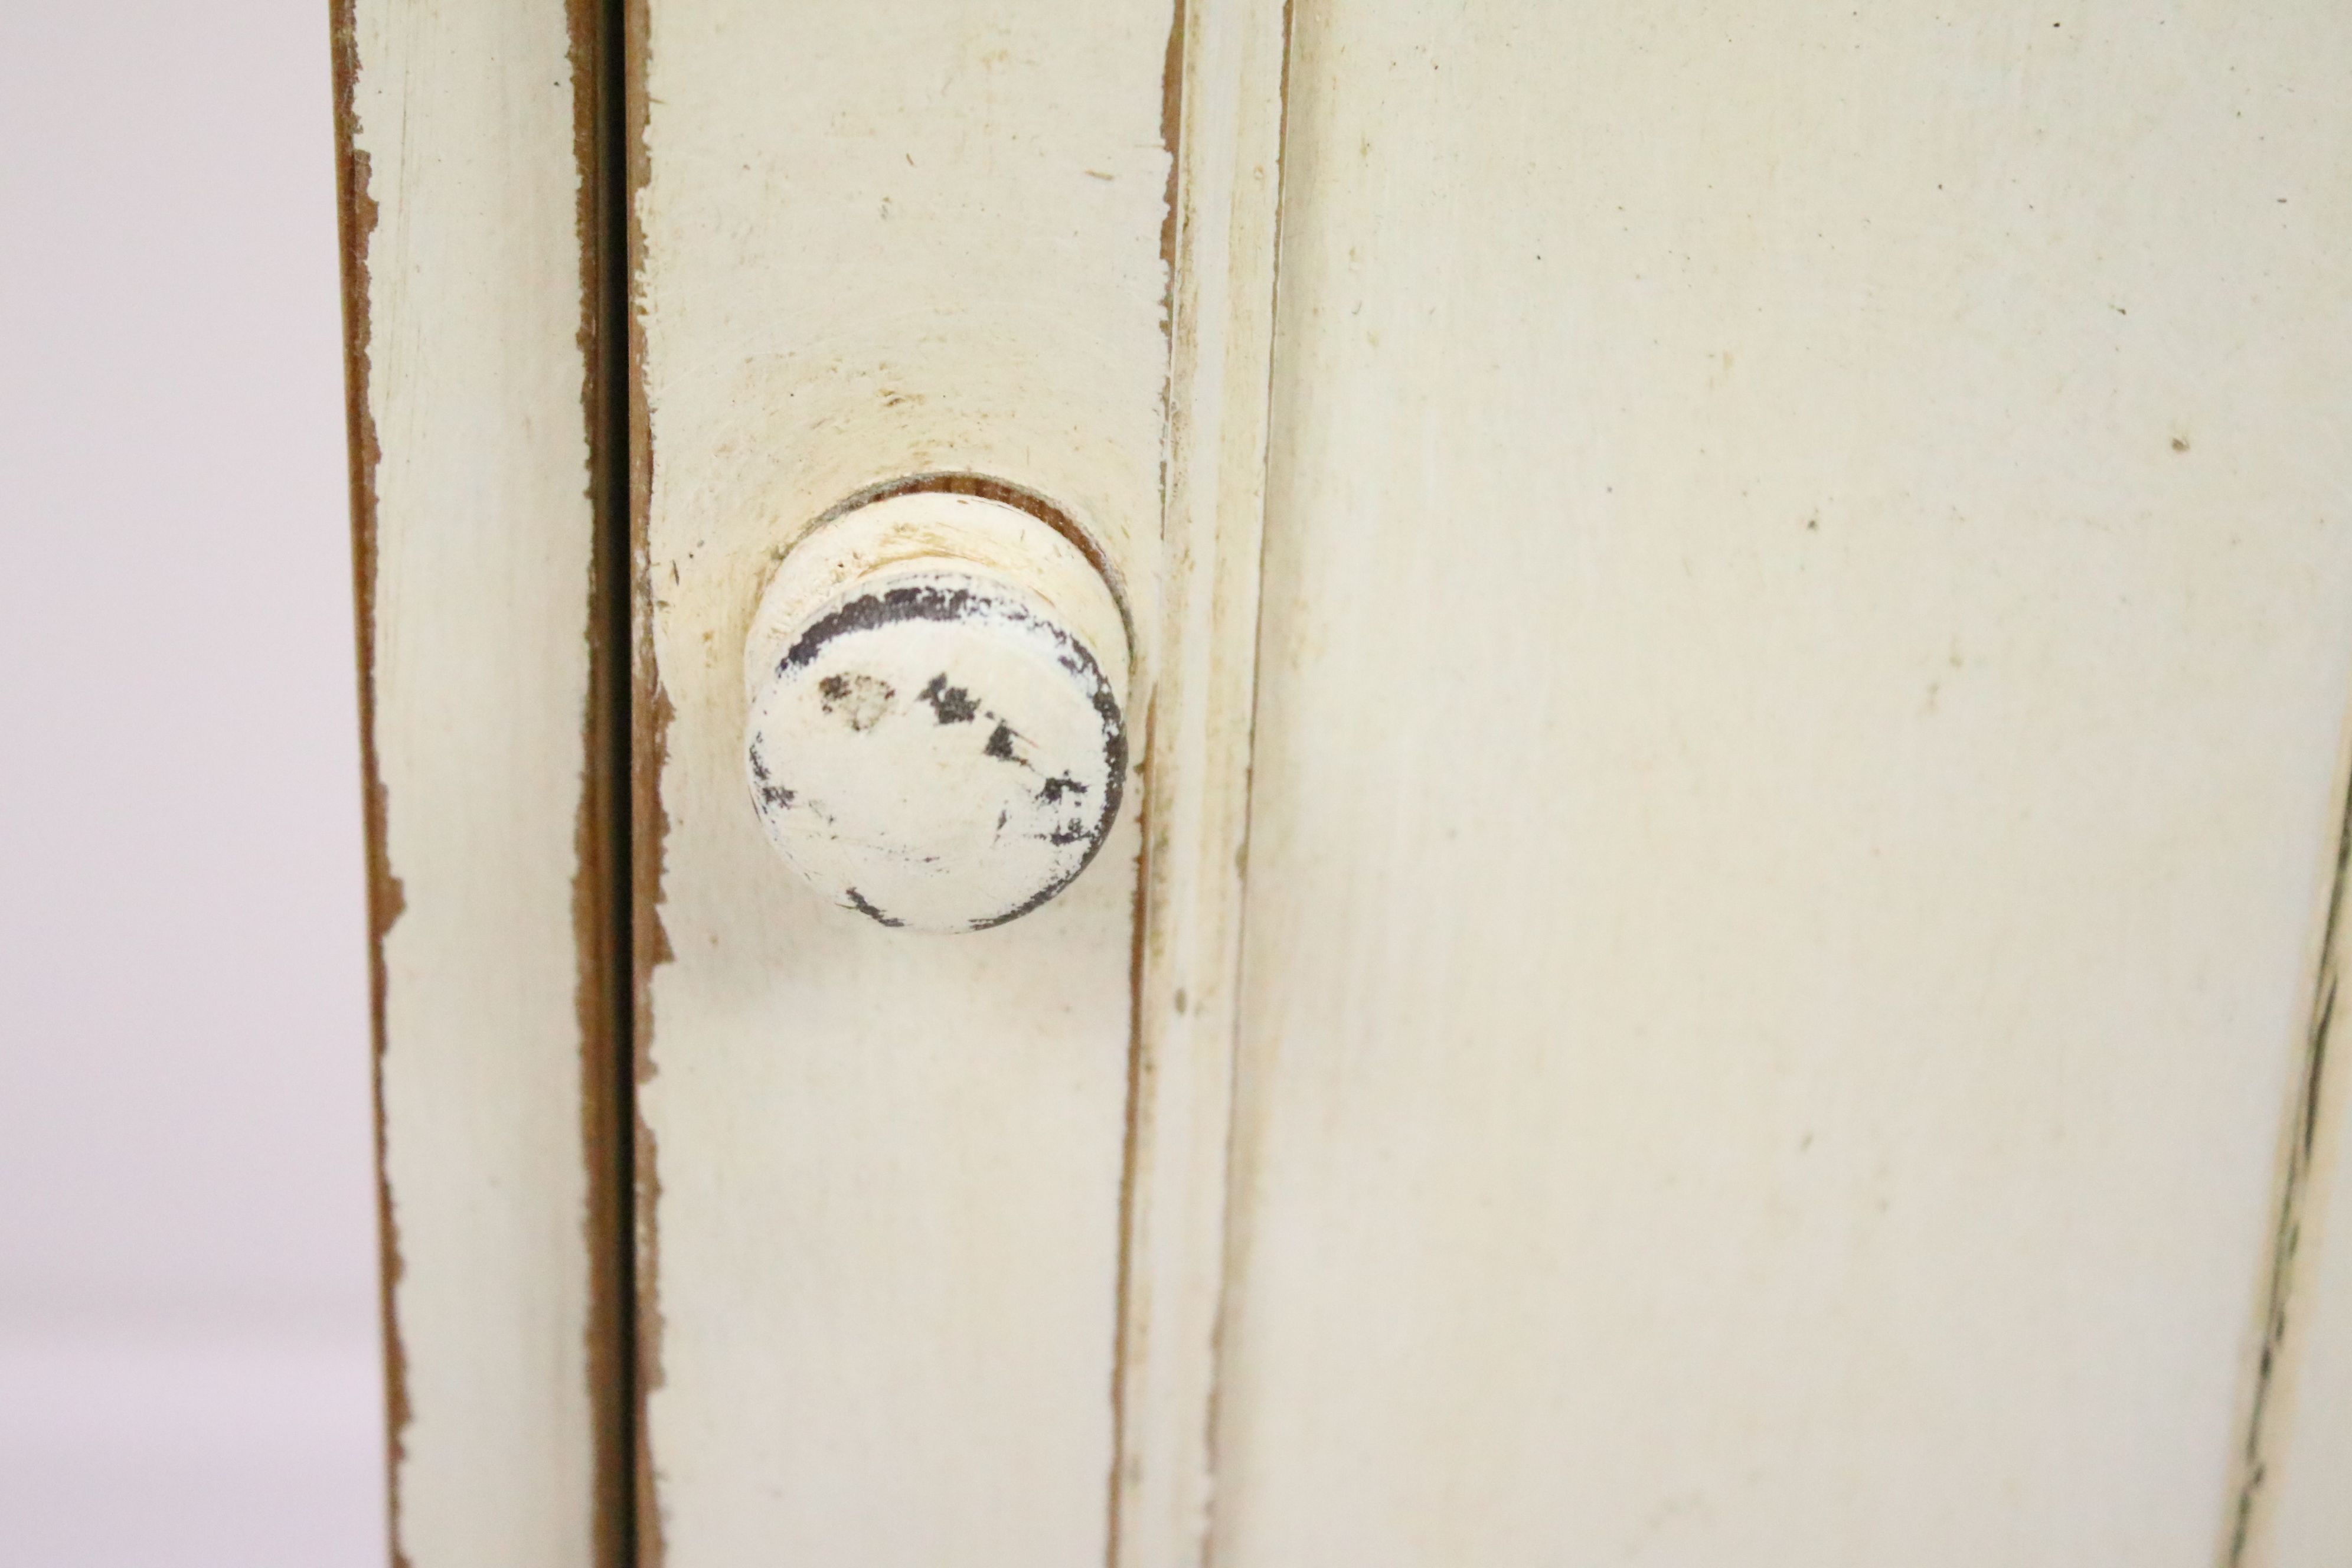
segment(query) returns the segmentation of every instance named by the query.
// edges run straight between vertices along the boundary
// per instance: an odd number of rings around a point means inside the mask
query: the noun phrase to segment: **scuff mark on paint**
[[[964,688],[948,685],[948,677],[942,672],[932,679],[919,694],[919,699],[930,704],[940,724],[959,724],[971,721],[979,713],[979,705]]]
[[[896,694],[895,689],[879,678],[858,673],[837,673],[825,676],[818,685],[824,711],[844,717],[853,731],[868,731],[885,716]]]
[[[845,890],[849,906],[883,926],[895,929],[903,927],[904,921],[892,917],[875,906],[854,887]]]

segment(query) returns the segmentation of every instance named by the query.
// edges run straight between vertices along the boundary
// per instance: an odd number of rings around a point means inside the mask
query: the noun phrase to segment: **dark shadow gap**
[[[595,1270],[592,1333],[596,1337],[594,1537],[598,1568],[636,1568],[640,1556],[635,1472],[640,1399],[636,1332],[634,880],[631,458],[627,349],[628,267],[625,20],[623,0],[575,0],[575,89],[590,98],[583,147],[581,235],[588,300],[583,310],[594,533],[590,615],[590,756],[601,841],[593,849],[599,868],[603,1042],[590,1068],[602,1081],[588,1088],[595,1119],[589,1144],[601,1168],[592,1172]]]

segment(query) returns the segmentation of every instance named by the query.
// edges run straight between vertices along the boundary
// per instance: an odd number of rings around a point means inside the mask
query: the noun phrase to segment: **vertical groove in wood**
[[[2280,1568],[2301,1568],[2297,1558],[2279,1558],[2276,1528],[2283,1469],[2301,1457],[2293,1450],[2297,1373],[2315,1338],[2326,1337],[2331,1326],[2324,1318],[2311,1321],[2313,1255],[2318,1248],[2328,1169],[2344,1113],[2341,1068],[2329,1070],[2330,1049],[2344,965],[2345,901],[2352,863],[2352,782],[2347,782],[2313,983],[2304,1063],[2283,1128],[2276,1224],[2262,1291],[2253,1354],[2250,1361],[2243,1447],[2233,1479],[2230,1534],[2222,1558],[2227,1568],[2277,1563]],[[2323,1489],[2343,1484],[2337,1477],[2315,1483]],[[2352,1323],[2336,1323],[2334,1332],[2343,1334]]]
[[[1118,1448],[1111,1492],[1112,1562],[1120,1568],[1177,1568],[1203,1561],[1213,1489],[1209,1445],[1223,1230],[1266,452],[1287,12],[1283,0],[1193,0],[1180,11],[1171,62],[1181,73],[1170,256],[1172,310],[1162,551],[1162,653],[1150,720],[1148,830],[1122,1258]]]
[[[575,897],[576,938],[581,952],[582,1114],[590,1200],[583,1221],[589,1259],[588,1377],[594,1424],[593,1560],[601,1568],[635,1568],[635,1417],[634,1274],[630,1228],[634,1159],[629,756],[631,746],[628,427],[625,373],[626,240],[622,152],[621,0],[570,0],[583,310],[579,332],[594,533],[586,616],[590,660]]]

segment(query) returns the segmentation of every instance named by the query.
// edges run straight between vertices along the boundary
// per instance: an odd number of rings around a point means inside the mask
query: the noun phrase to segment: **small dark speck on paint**
[[[2191,449],[2190,443],[2186,437],[2175,437],[2170,439],[2170,449],[2176,453],[2186,453]]]

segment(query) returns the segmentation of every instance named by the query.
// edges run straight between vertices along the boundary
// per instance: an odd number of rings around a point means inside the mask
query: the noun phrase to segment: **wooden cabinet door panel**
[[[1221,1568],[1454,1563],[2204,1564],[2232,1550],[2285,1120],[2307,1075],[2313,957],[2343,815],[2352,560],[2346,494],[2352,14],[2323,6],[1633,7],[1302,4],[1294,18],[1244,966],[1233,1253],[1216,1431]]]

